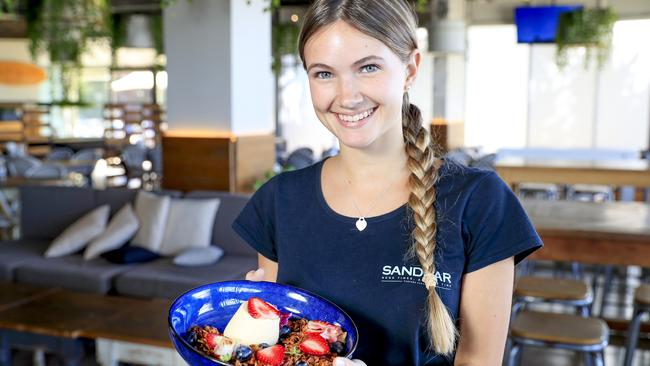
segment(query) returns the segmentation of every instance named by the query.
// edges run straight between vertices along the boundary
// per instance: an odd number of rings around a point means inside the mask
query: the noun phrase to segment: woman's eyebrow
[[[357,66],[372,60],[384,61],[384,59],[378,56],[372,55],[361,58],[353,63],[353,66]],[[325,64],[321,63],[315,63],[308,66],[307,71],[308,73],[312,68],[316,67],[320,67],[326,69],[331,69],[331,67]]]

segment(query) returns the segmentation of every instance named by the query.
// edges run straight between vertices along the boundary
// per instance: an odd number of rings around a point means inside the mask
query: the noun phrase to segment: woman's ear
[[[411,52],[409,59],[406,65],[406,74],[405,87],[405,91],[409,89],[412,85],[416,78],[418,70],[420,65],[421,59],[421,53],[417,48]]]

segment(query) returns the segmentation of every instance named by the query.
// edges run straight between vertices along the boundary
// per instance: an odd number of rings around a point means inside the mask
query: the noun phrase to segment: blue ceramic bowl
[[[356,326],[351,318],[341,309],[331,302],[319,296],[295,287],[268,282],[236,281],[226,281],[206,285],[193,289],[183,294],[175,300],[171,306],[168,319],[171,339],[178,353],[192,366],[201,365],[230,365],[204,355],[191,346],[187,340],[188,330],[195,325],[211,325],[223,331],[228,322],[243,302],[252,297],[258,297],[274,305],[283,312],[289,312],[301,317],[311,320],[320,320],[339,325],[347,332],[346,357],[351,357],[357,345],[358,334]]]

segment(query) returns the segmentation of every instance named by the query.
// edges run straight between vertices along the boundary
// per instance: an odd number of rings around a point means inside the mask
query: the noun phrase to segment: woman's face
[[[419,52],[415,51],[407,63],[402,62],[395,53],[380,41],[361,32],[342,21],[337,21],[315,33],[305,45],[304,54],[313,105],[320,121],[347,147],[362,149],[367,148],[383,138],[402,133],[401,120],[401,112],[403,93],[414,80],[419,62]],[[387,139],[401,143],[401,138]]]

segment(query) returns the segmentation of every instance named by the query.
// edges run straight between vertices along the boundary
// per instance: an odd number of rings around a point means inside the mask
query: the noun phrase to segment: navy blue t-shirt
[[[354,356],[371,365],[451,365],[453,361],[426,351],[429,342],[424,325],[427,290],[422,281],[422,270],[416,258],[407,260],[405,254],[411,243],[410,235],[413,225],[406,205],[383,215],[367,218],[367,228],[360,233],[355,226],[356,219],[338,214],[328,206],[322,193],[320,177],[323,161],[307,168],[277,175],[256,192],[233,224],[233,229],[262,255],[280,264],[277,282],[303,288],[320,295],[339,305],[354,319],[359,331],[359,344]],[[506,184],[493,172],[445,162],[440,170],[436,202],[438,226],[436,260],[437,291],[455,321],[458,317],[462,275],[512,256],[518,262],[541,246],[542,242],[517,199]]]

